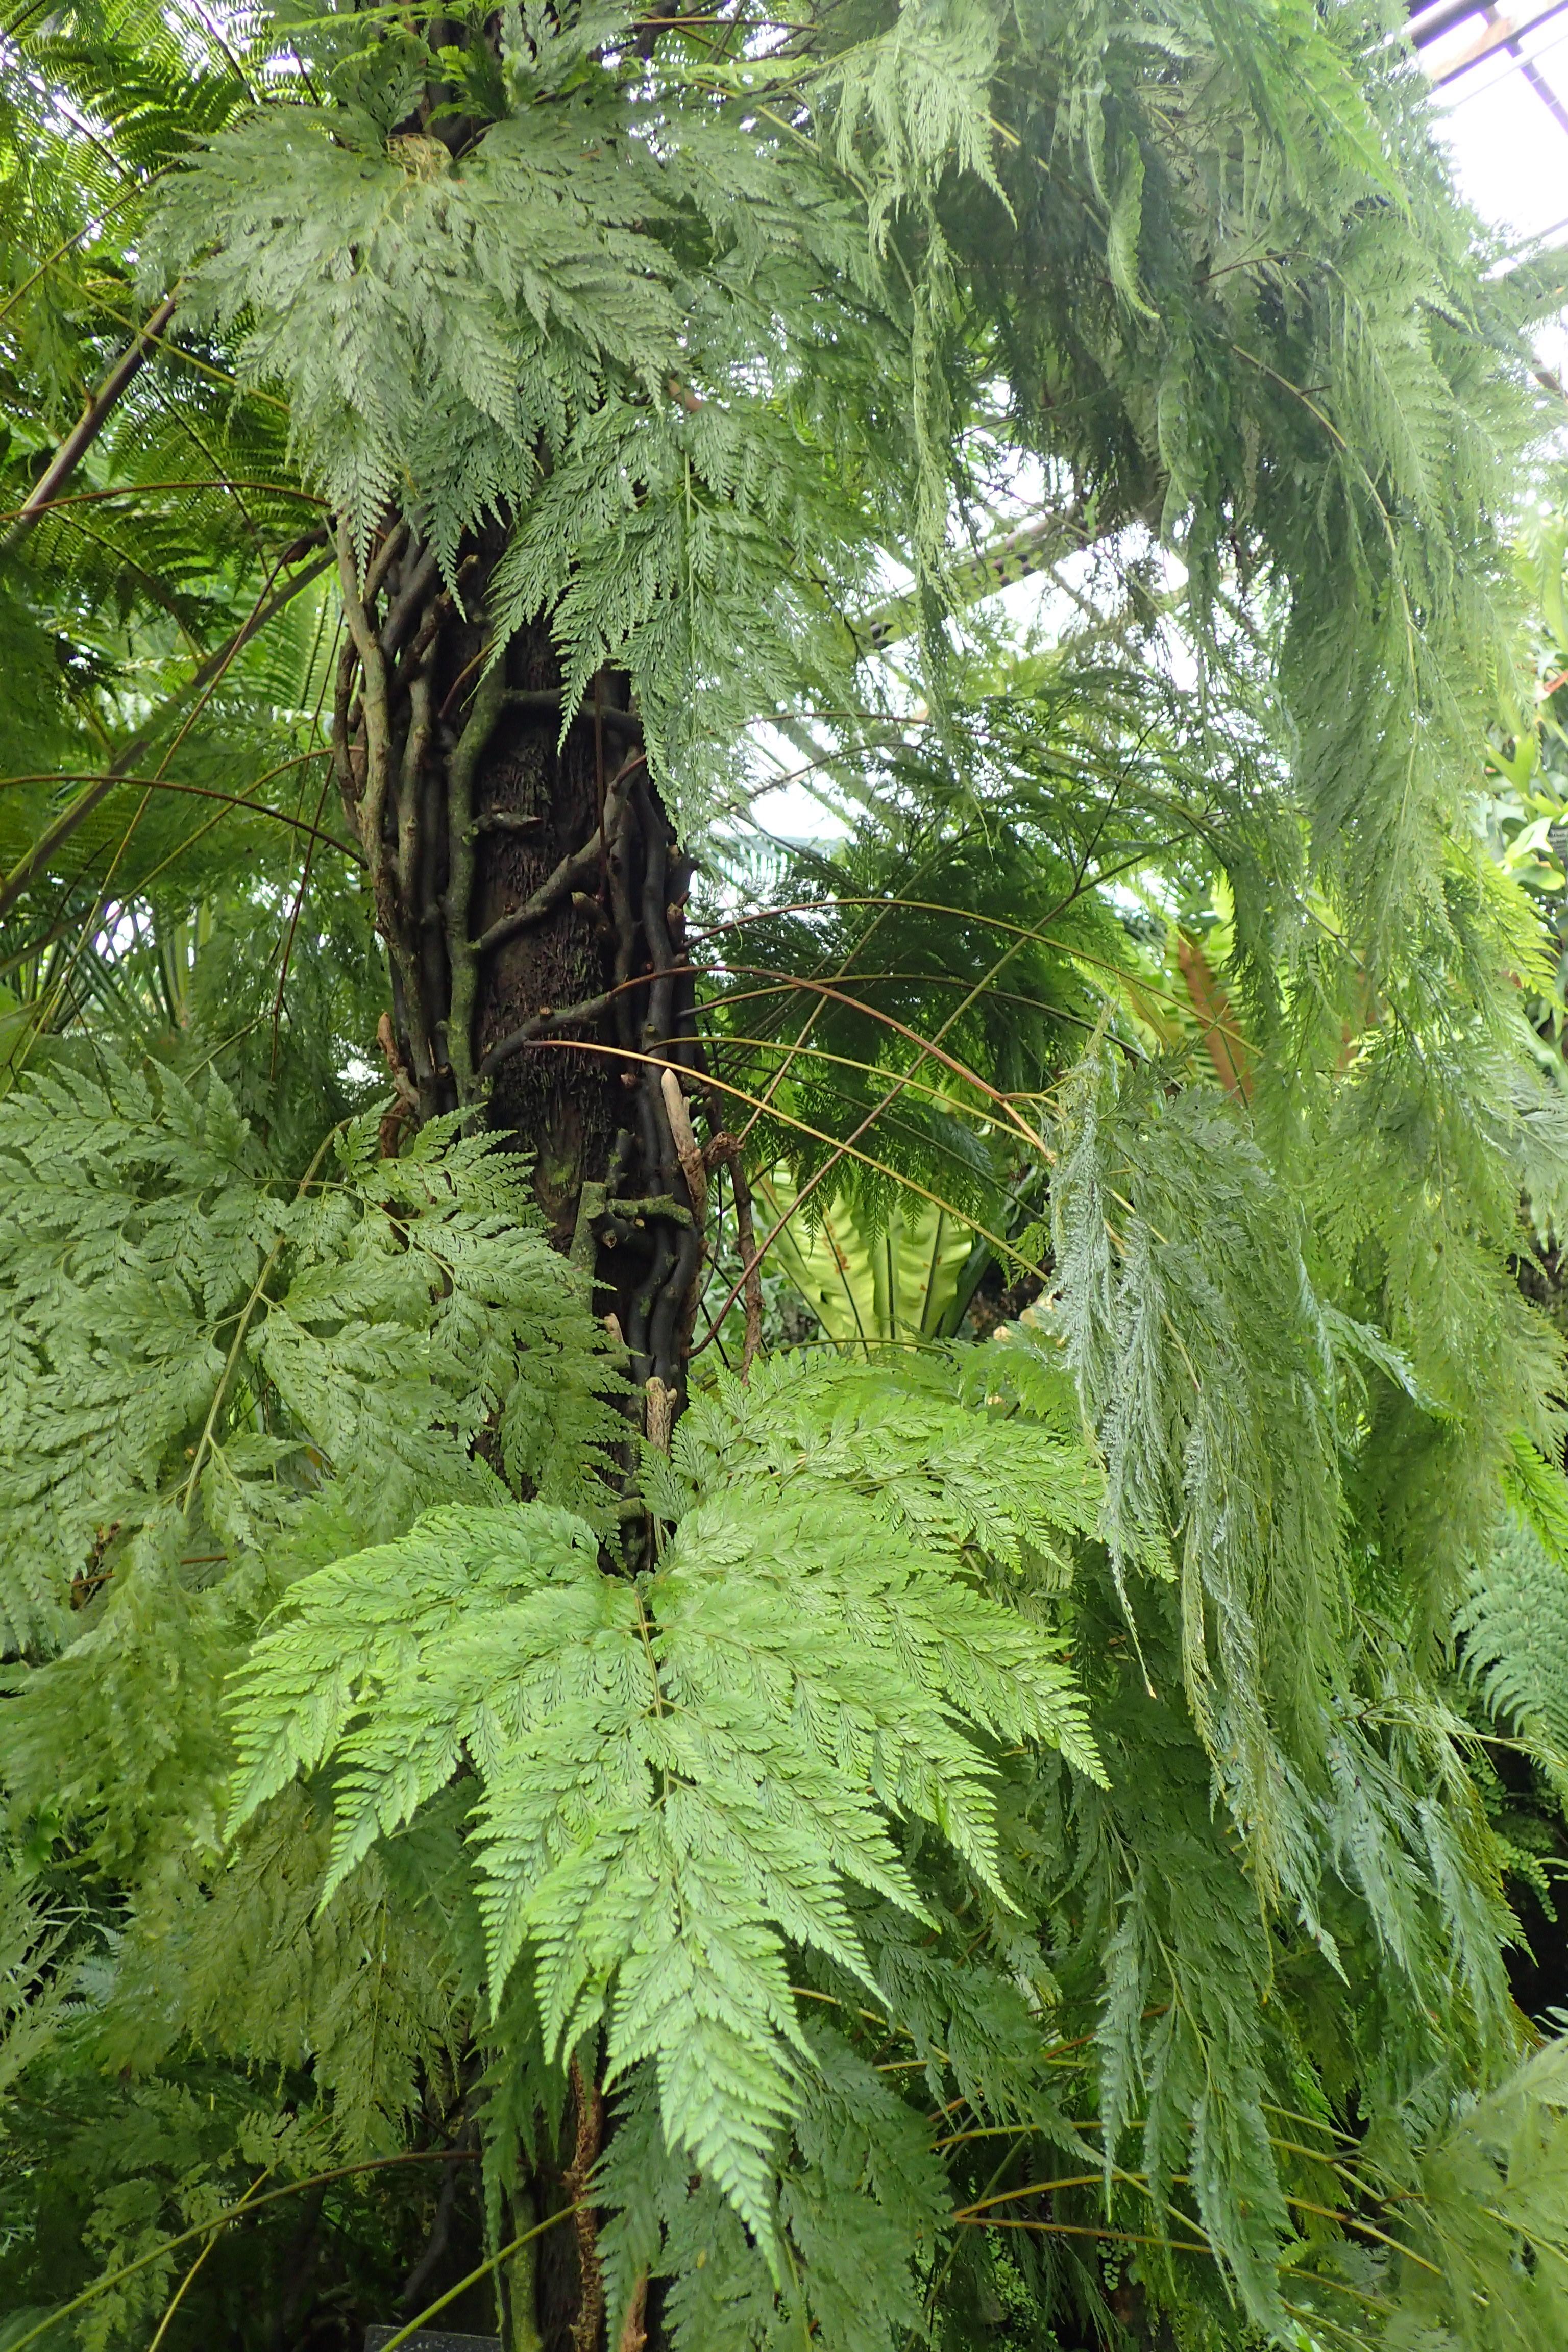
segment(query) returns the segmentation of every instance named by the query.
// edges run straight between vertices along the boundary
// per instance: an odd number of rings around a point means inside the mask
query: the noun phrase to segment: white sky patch
[[[1552,112],[1552,100],[1568,109],[1568,12],[1529,27],[1545,0],[1528,0],[1511,13],[1525,26],[1514,49],[1499,46],[1438,91],[1441,134],[1452,160],[1460,192],[1482,217],[1517,243],[1568,236],[1568,131]],[[1439,72],[1498,28],[1480,9],[1432,45],[1430,63]]]

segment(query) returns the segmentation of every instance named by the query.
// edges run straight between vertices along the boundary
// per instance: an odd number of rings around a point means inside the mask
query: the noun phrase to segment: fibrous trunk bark
[[[647,768],[641,725],[622,674],[602,671],[579,711],[563,711],[561,668],[546,627],[523,630],[495,656],[487,609],[489,578],[505,541],[500,530],[464,549],[454,592],[406,520],[393,519],[377,536],[363,571],[345,530],[338,545],[346,629],[337,675],[333,739],[338,785],[363,856],[390,968],[393,1003],[380,1033],[399,1098],[383,1127],[383,1150],[396,1150],[402,1127],[453,1111],[498,1130],[531,1155],[534,1192],[553,1241],[592,1277],[595,1308],[625,1345],[637,1422],[649,1440],[665,1446],[680,1407],[703,1257],[709,1165],[724,1161],[743,1210],[744,1181],[733,1136],[713,1133],[705,1157],[694,1139],[687,1094],[701,1092],[702,1066],[683,930],[690,871]],[[531,2289],[533,2330],[544,2352],[600,2352],[605,2325],[590,2212],[541,2240]],[[548,2206],[578,2203],[599,2145],[600,2092],[574,2070],[571,2159],[540,2174],[528,2193]],[[638,2294],[626,2342],[633,2352],[661,2340],[653,2297]],[[748,1295],[748,1360],[760,1299],[753,1280]],[[640,1514],[628,1517],[628,1559],[637,1565]]]
[[[492,659],[485,600],[501,535],[464,551],[455,596],[413,530],[398,520],[379,535],[362,576],[345,533],[339,548],[346,629],[339,667],[333,735],[340,788],[365,857],[395,999],[383,1037],[407,1118],[458,1110],[509,1135],[531,1155],[535,1193],[554,1241],[593,1276],[597,1307],[625,1341],[648,1436],[664,1442],[679,1402],[701,1256],[706,1177],[686,1105],[702,1073],[683,932],[690,872],[647,765],[641,727],[623,675],[604,670],[563,730],[561,669],[546,627],[521,631]]]

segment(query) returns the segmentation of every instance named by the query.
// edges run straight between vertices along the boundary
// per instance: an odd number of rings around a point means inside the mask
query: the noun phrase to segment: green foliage
[[[603,2171],[604,2193],[614,2211],[602,2238],[611,2324],[627,2308],[639,2273],[663,2270],[673,2281],[666,2305],[677,2340],[689,2345],[788,2343],[805,2326],[850,2352],[881,2352],[921,2319],[908,2250],[935,2241],[943,2222],[943,2179],[911,2110],[844,2039],[812,2020],[802,2021],[803,2057],[793,2129],[796,2156],[779,2181],[778,2217],[798,2265],[783,2297],[775,2300],[763,2265],[714,2191],[694,2193],[665,2147],[650,2081],[639,2080],[626,2093]]]
[[[1391,2339],[1397,2345],[1471,2341],[1483,2347],[1545,2347],[1559,2339],[1568,2311],[1568,2250],[1563,2243],[1563,2217],[1568,2189],[1568,2089],[1563,2081],[1564,2050],[1556,2043],[1534,2054],[1500,2087],[1468,2107],[1426,2156],[1418,2177],[1426,2212],[1434,2226],[1419,2233],[1427,2251],[1405,2259],[1408,2314]],[[1535,2251],[1528,2264],[1513,2258],[1521,2233]],[[1466,2336],[1453,2326],[1457,2309],[1474,2314]]]
[[[49,1918],[25,1871],[9,1868],[0,1890],[0,2087],[8,2095],[57,2038],[72,2015],[72,1989],[69,1975],[57,1966],[64,1939],[64,1923]]]
[[[1051,1555],[1057,1544],[1097,1533],[1101,1484],[1097,1460],[1082,1441],[1065,1381],[1052,1391],[1047,1376],[1031,1384],[1023,1367],[957,1356],[910,1359],[890,1350],[864,1365],[780,1357],[760,1369],[748,1388],[721,1374],[710,1394],[695,1399],[680,1426],[669,1480],[658,1461],[647,1463],[647,1489],[656,1499],[670,1495],[669,1516],[721,1486],[743,1491],[753,1475],[764,1475],[790,1491],[828,1496],[847,1489],[863,1497],[895,1532],[959,1561],[979,1555],[1014,1572]]]
[[[12,1209],[5,1243],[5,1606],[9,1646],[36,1658],[7,1716],[12,1786],[62,1816],[91,1822],[93,1853],[126,1865],[159,1812],[188,1818],[190,1775],[205,1780],[222,1745],[215,1702],[231,1644],[283,1580],[357,1539],[398,1532],[437,1496],[490,1497],[523,1477],[562,1500],[595,1508],[595,1459],[618,1425],[593,1392],[613,1380],[567,1270],[531,1227],[521,1169],[489,1145],[429,1129],[402,1161],[376,1159],[374,1121],[332,1132],[297,1187],[269,1176],[264,1153],[216,1077],[195,1090],[171,1072],[104,1059],[93,1072],[60,1069],[20,1087],[0,1105],[0,1155]],[[52,1743],[91,1719],[93,1737],[70,1737],[76,1764],[62,1782]],[[147,1676],[165,1692],[149,1739]],[[496,1467],[472,1450],[482,1430]]]
[[[286,390],[294,449],[363,553],[389,498],[401,493],[455,586],[459,540],[489,518],[522,517],[491,592],[494,645],[540,612],[551,614],[564,654],[569,709],[607,656],[631,669],[664,774],[695,814],[693,771],[724,708],[731,730],[809,677],[844,688],[843,643],[823,590],[843,596],[866,574],[866,538],[876,527],[858,478],[868,454],[853,401],[835,413],[823,383],[797,395],[790,378],[812,362],[845,386],[869,370],[865,306],[877,299],[847,189],[805,152],[783,150],[738,88],[726,104],[699,50],[683,73],[667,47],[658,92],[614,12],[564,19],[505,11],[495,72],[474,97],[492,120],[456,154],[409,114],[434,58],[417,37],[363,31],[328,11],[289,30],[333,94],[330,105],[264,108],[232,126],[164,190],[143,266],[149,283],[186,270],[188,315],[238,335],[235,364],[242,383]],[[758,356],[806,306],[817,313],[799,350],[779,349],[776,386],[759,388]],[[710,698],[705,725],[692,726],[690,698]],[[898,336],[897,318],[877,303],[882,334]]]
[[[492,2260],[515,2345],[558,2293],[569,2224],[539,2243],[540,2294],[503,2247],[575,2206],[611,2343],[696,2352],[1110,2343],[1556,2351],[1563,2337],[1563,2057],[1509,1998],[1519,1856],[1497,1775],[1568,1773],[1562,1348],[1519,1286],[1568,1213],[1562,1069],[1528,1024],[1554,985],[1538,920],[1552,813],[1477,804],[1480,746],[1520,796],[1553,761],[1551,670],[1532,719],[1511,625],[1522,593],[1561,641],[1561,545],[1542,525],[1521,577],[1500,534],[1536,416],[1517,328],[1529,307],[1447,190],[1416,75],[1377,11],[967,1],[634,20],[616,9],[192,14],[86,2],[0,33],[0,479],[12,509],[144,310],[178,282],[176,315],[54,506],[0,560],[0,2326],[89,2347],[335,2343]],[[511,631],[552,642],[570,711],[607,668],[627,674],[658,783],[704,860],[689,940],[711,1097],[703,1246],[742,1286],[736,1153],[836,1344],[721,1368],[742,1315],[723,1310],[668,1450],[633,1435],[617,1337],[544,1234],[521,1141],[377,1118],[371,1059],[388,974],[328,761],[353,726],[331,565],[351,589],[394,509],[435,551],[477,671]],[[1020,645],[967,608],[970,542],[1021,480],[1047,509],[1037,551],[1085,628]],[[762,722],[802,757],[839,835],[788,849],[745,830]],[[279,2201],[206,2236],[263,2175]]]
[[[1530,1524],[1510,1514],[1489,1560],[1472,1571],[1469,1594],[1457,1619],[1467,1670],[1475,1678],[1489,1708],[1498,1718],[1515,1726],[1549,1774],[1560,1798],[1568,1793],[1568,1578],[1560,1551],[1549,1551]]]
[[[781,1938],[825,1956],[877,1990],[836,1882],[845,1877],[919,1916],[920,1898],[888,1831],[887,1815],[936,1825],[983,1883],[1002,1895],[986,1753],[975,1738],[1058,1746],[1091,1779],[1100,1769],[1068,1676],[1040,1633],[955,1576],[931,1539],[1016,1553],[1019,1512],[1050,1512],[1014,1457],[1001,1495],[988,1489],[984,1454],[942,1460],[943,1415],[889,1442],[874,1407],[848,1420],[834,1381],[794,1377],[752,1400],[732,1389],[680,1434],[676,1468],[693,1492],[652,1575],[632,1582],[603,1573],[586,1525],[542,1507],[430,1515],[402,1543],[353,1558],[295,1586],[287,1625],[266,1633],[238,1688],[236,1821],[242,1823],[296,1772],[332,1762],[334,1829],[324,1903],[370,1849],[442,1790],[465,1751],[481,1783],[474,1840],[493,2009],[525,1947],[531,1952],[546,2052],[574,2047],[606,2020],[608,2083],[653,2060],[665,2137],[729,2199],[777,2267],[769,2153],[810,2053],[794,2011]],[[836,1408],[835,1446],[792,1476],[803,1426]],[[922,1513],[918,1471],[935,1480],[942,1486]],[[1083,1518],[1081,1466],[1067,1502]]]
[[[1264,1159],[1221,1108],[1194,1090],[1167,1101],[1153,1072],[1129,1080],[1104,1053],[1085,1057],[1065,1104],[1052,1202],[1064,1344],[1108,1453],[1107,1527],[1119,1575],[1138,1562],[1181,1580],[1185,1688],[1205,1737],[1223,1755],[1266,1870],[1271,1868],[1271,1790],[1280,1776],[1266,1726],[1316,1705],[1334,1650],[1344,1598],[1333,1539],[1340,1516],[1338,1460],[1323,1373],[1330,1341],[1308,1283],[1301,1240]],[[1270,1433],[1288,1425],[1295,1437],[1281,1457]],[[1183,1548],[1172,1564],[1166,1530],[1180,1528]],[[1266,1644],[1259,1631],[1265,1611],[1273,1629]]]
[[[333,507],[349,515],[361,548],[400,478],[440,482],[436,539],[450,572],[459,535],[484,513],[526,496],[531,444],[609,362],[652,386],[677,363],[679,315],[660,247],[630,226],[647,209],[664,212],[656,174],[581,87],[583,53],[575,27],[542,39],[529,63],[515,16],[501,68],[536,82],[535,96],[564,97],[564,110],[507,112],[459,173],[438,140],[395,133],[422,87],[421,48],[405,36],[354,47],[353,30],[328,17],[304,53],[336,83],[337,106],[262,110],[222,137],[201,169],[181,175],[165,199],[147,273],[162,281],[212,242],[215,220],[223,223],[223,245],[191,273],[195,314],[226,328],[251,310],[260,317],[239,358],[248,377],[288,383],[290,416]]]
[[[853,1201],[837,1200],[820,1211],[806,1232],[806,1203],[796,1215],[799,1190],[779,1171],[761,1181],[759,1196],[769,1220],[779,1227],[773,1253],[830,1339],[843,1346],[915,1341],[949,1334],[969,1303],[964,1277],[974,1255],[970,1230],[945,1211],[909,1197],[895,1207],[883,1230],[868,1232]]]

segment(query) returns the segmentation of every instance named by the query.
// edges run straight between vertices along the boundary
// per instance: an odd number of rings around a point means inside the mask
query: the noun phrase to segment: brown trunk
[[[535,1193],[555,1244],[595,1275],[597,1302],[626,1340],[650,1435],[665,1436],[684,1390],[684,1355],[701,1250],[702,1177],[693,1160],[683,1092],[700,1069],[682,936],[689,874],[644,761],[641,727],[621,674],[603,671],[562,738],[562,672],[546,628],[521,631],[489,670],[485,593],[501,540],[470,548],[459,567],[460,608],[413,533],[397,522],[376,541],[363,583],[346,542],[340,554],[348,627],[339,674],[335,731],[340,786],[365,856],[393,975],[395,1063],[412,1115],[463,1110],[515,1138],[532,1158]]]
[[[604,671],[562,735],[562,671],[546,628],[521,632],[489,669],[488,582],[504,541],[499,531],[464,551],[456,599],[408,526],[395,520],[376,539],[363,577],[345,539],[339,543],[346,630],[337,684],[334,743],[339,785],[365,862],[392,975],[393,1011],[381,1034],[401,1100],[384,1126],[384,1149],[395,1150],[407,1123],[458,1110],[506,1134],[531,1157],[535,1196],[554,1244],[594,1276],[595,1307],[625,1340],[645,1433],[664,1445],[681,1402],[703,1245],[707,1173],[692,1137],[685,1094],[702,1071],[683,941],[689,871],[644,761],[642,730],[623,675]],[[589,2217],[539,2240],[534,2319],[545,2352],[600,2352],[605,2323]],[[597,2086],[574,2079],[570,2159],[531,2184],[545,2208],[577,2202],[597,2150],[603,2114]],[[660,2336],[650,2308],[647,2340]]]

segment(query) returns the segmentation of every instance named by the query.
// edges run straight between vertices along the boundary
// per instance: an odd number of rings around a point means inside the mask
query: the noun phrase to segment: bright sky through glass
[[[1446,134],[1461,192],[1483,217],[1502,228],[1511,242],[1568,236],[1568,9],[1549,0],[1517,0],[1512,8],[1481,7],[1422,45],[1424,63],[1441,82],[1437,100],[1446,115]],[[1415,33],[1447,16],[1447,8],[1427,7],[1415,18]],[[1487,52],[1466,68],[1461,61],[1489,42]],[[1508,27],[1517,28],[1517,38],[1506,38]]]

